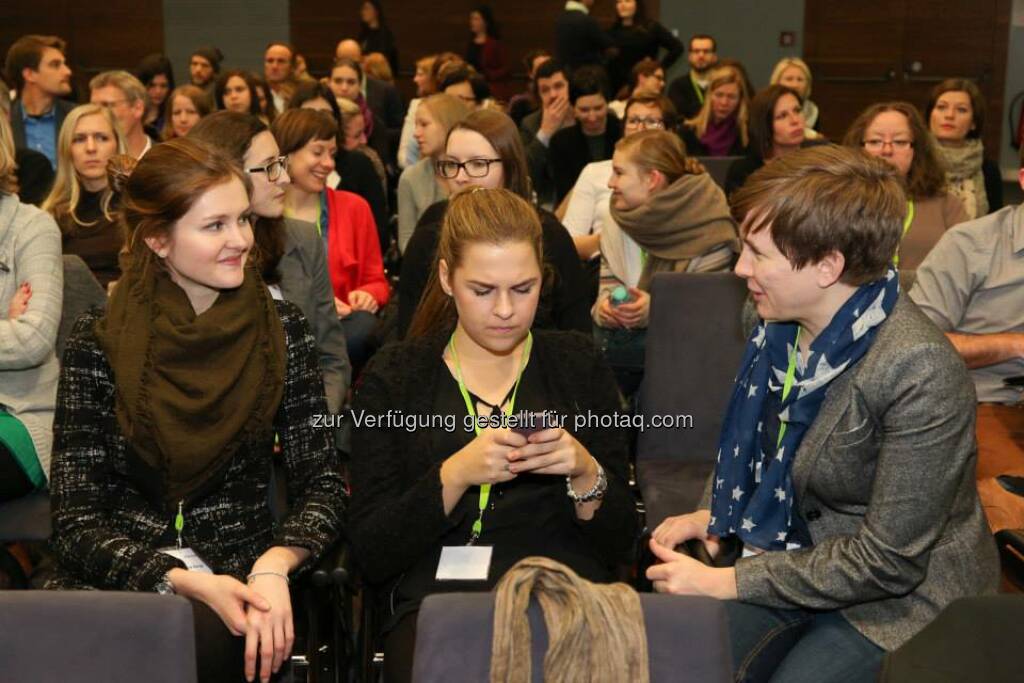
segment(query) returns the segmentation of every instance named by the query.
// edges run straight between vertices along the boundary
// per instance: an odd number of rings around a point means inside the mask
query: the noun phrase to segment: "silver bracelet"
[[[247,583],[251,583],[254,578],[257,577],[266,575],[275,576],[282,578],[286,581],[286,584],[290,585],[290,578],[285,574],[277,572],[271,571],[262,571],[258,572],[254,572],[247,575]]]
[[[567,496],[577,504],[582,504],[602,499],[607,487],[608,483],[606,475],[601,464],[594,459],[595,464],[597,467],[597,476],[594,485],[586,492],[579,494],[573,489],[571,477],[566,475]]]

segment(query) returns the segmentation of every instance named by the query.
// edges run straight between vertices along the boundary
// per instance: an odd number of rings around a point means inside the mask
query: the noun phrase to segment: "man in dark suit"
[[[538,98],[542,107],[525,117],[520,126],[520,133],[526,153],[532,184],[542,206],[553,206],[555,188],[548,159],[548,147],[554,134],[566,127],[575,126],[576,120],[569,99],[569,82],[566,68],[557,60],[549,59],[538,67],[535,77]]]
[[[57,137],[65,116],[75,105],[59,98],[71,94],[71,71],[65,60],[66,42],[56,36],[26,35],[14,42],[6,53],[5,72],[8,82],[16,88],[18,95],[11,108],[11,125],[16,148],[28,148],[39,152],[46,156],[52,167],[56,168],[57,162],[56,153]]]
[[[563,12],[556,21],[555,32],[556,58],[572,70],[582,65],[604,63],[604,52],[614,45],[610,37],[589,14],[590,8],[594,5],[594,0],[569,0],[566,4]]]
[[[611,159],[615,144],[621,136],[621,124],[615,115],[609,111],[607,106],[608,86],[606,75],[601,67],[592,66],[578,69],[573,75],[570,82],[569,99],[577,124],[559,131],[551,138],[549,154],[556,193],[556,206],[570,192],[583,168],[591,162]]]
[[[668,89],[668,96],[672,101],[681,120],[692,118],[697,115],[702,107],[709,83],[710,72],[718,62],[716,40],[708,35],[696,34],[689,41],[688,60],[691,68],[688,73],[673,80]]]

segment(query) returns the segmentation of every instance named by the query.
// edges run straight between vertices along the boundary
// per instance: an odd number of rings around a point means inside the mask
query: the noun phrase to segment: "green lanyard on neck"
[[[697,81],[692,71],[691,70],[690,77],[691,83],[694,89],[699,101],[702,106],[705,100],[705,95],[704,91],[700,86]]]
[[[473,417],[475,434],[479,435],[481,430],[477,420],[477,414],[472,400],[464,383],[455,344],[455,333],[453,332],[448,345],[455,371],[459,389],[465,403],[469,415]],[[489,499],[491,484],[481,484],[480,490],[477,519],[473,522],[471,535],[468,545],[474,544],[479,538],[482,532],[482,519]],[[527,336],[517,377],[505,416],[512,414],[520,382],[532,348],[532,331]]]
[[[793,343],[793,348],[790,357],[783,387],[781,403],[785,402],[791,390],[795,380],[795,374],[800,334],[803,329],[798,327],[797,333]],[[786,430],[787,423],[780,420],[780,427],[777,439],[776,450],[778,450]]]
[[[910,228],[915,216],[915,206],[912,199],[908,201],[908,210],[904,221],[903,230],[901,238],[901,243],[906,236]],[[898,268],[899,260],[899,251],[902,243],[898,247],[893,259],[893,265]]]

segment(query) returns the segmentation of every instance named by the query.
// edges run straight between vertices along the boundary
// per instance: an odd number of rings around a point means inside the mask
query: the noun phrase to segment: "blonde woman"
[[[398,192],[398,235],[399,247],[403,252],[418,221],[427,208],[448,196],[447,187],[437,179],[434,168],[435,161],[444,151],[446,138],[451,128],[470,113],[468,107],[456,96],[444,94],[436,94],[424,99],[416,110],[414,137],[417,141],[422,157],[417,163],[405,169],[399,179]]]
[[[748,118],[749,114],[749,98],[743,76],[735,69],[727,67],[714,70],[710,77],[708,92],[700,111],[695,117],[686,121],[680,130],[689,155],[717,157],[745,155],[749,144]]]
[[[123,241],[112,210],[113,193],[108,184],[107,163],[113,155],[126,153],[125,143],[110,108],[95,104],[77,106],[68,114],[59,133],[57,151],[58,164],[56,179],[50,194],[43,205],[43,209],[52,215],[61,231],[64,254],[76,254],[83,259],[99,282],[105,287],[120,278],[119,255]]]
[[[780,60],[773,70],[770,80],[770,85],[780,84],[796,91],[802,100],[802,109],[807,128],[816,131],[820,130],[819,123],[819,111],[817,105],[810,100],[812,81],[812,76],[809,66],[800,58],[792,57]]]

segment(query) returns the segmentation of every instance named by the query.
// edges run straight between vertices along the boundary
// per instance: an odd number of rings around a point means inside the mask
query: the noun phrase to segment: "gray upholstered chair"
[[[64,254],[63,259],[63,267],[64,277],[62,315],[56,343],[56,352],[58,359],[62,358],[66,341],[78,317],[86,311],[94,307],[105,307],[107,299],[106,293],[80,256]]]
[[[1,678],[6,681],[32,681],[36,683],[65,683],[71,681],[102,681],[106,683],[195,683],[196,677],[194,630],[191,604],[184,598],[149,593],[82,591],[0,591],[0,646]]]
[[[721,602],[712,598],[675,596],[656,594],[640,594],[647,636],[650,679],[652,683],[726,683],[732,680],[730,652],[725,611]],[[418,618],[413,675],[414,683],[447,683],[451,681],[486,681],[489,677],[494,614],[494,593],[448,593],[431,595],[423,601]],[[532,601],[528,614],[531,632],[532,680],[543,681],[543,659],[547,649],[547,634],[542,612],[537,601]]]
[[[720,427],[744,349],[747,335],[741,322],[741,312],[747,291],[744,282],[731,273],[698,274],[667,273],[654,276],[651,288],[652,305],[647,336],[644,383],[641,389],[639,408],[649,424],[652,417],[682,414],[692,416],[692,428],[647,429],[639,434],[637,444],[637,477],[646,509],[648,526],[653,530],[665,517],[693,511],[699,501],[705,481],[714,468]]]
[[[725,157],[697,157],[697,160],[704,166],[708,173],[720,188],[724,188],[726,176],[729,168],[734,161],[743,158],[736,156],[729,156]]]

